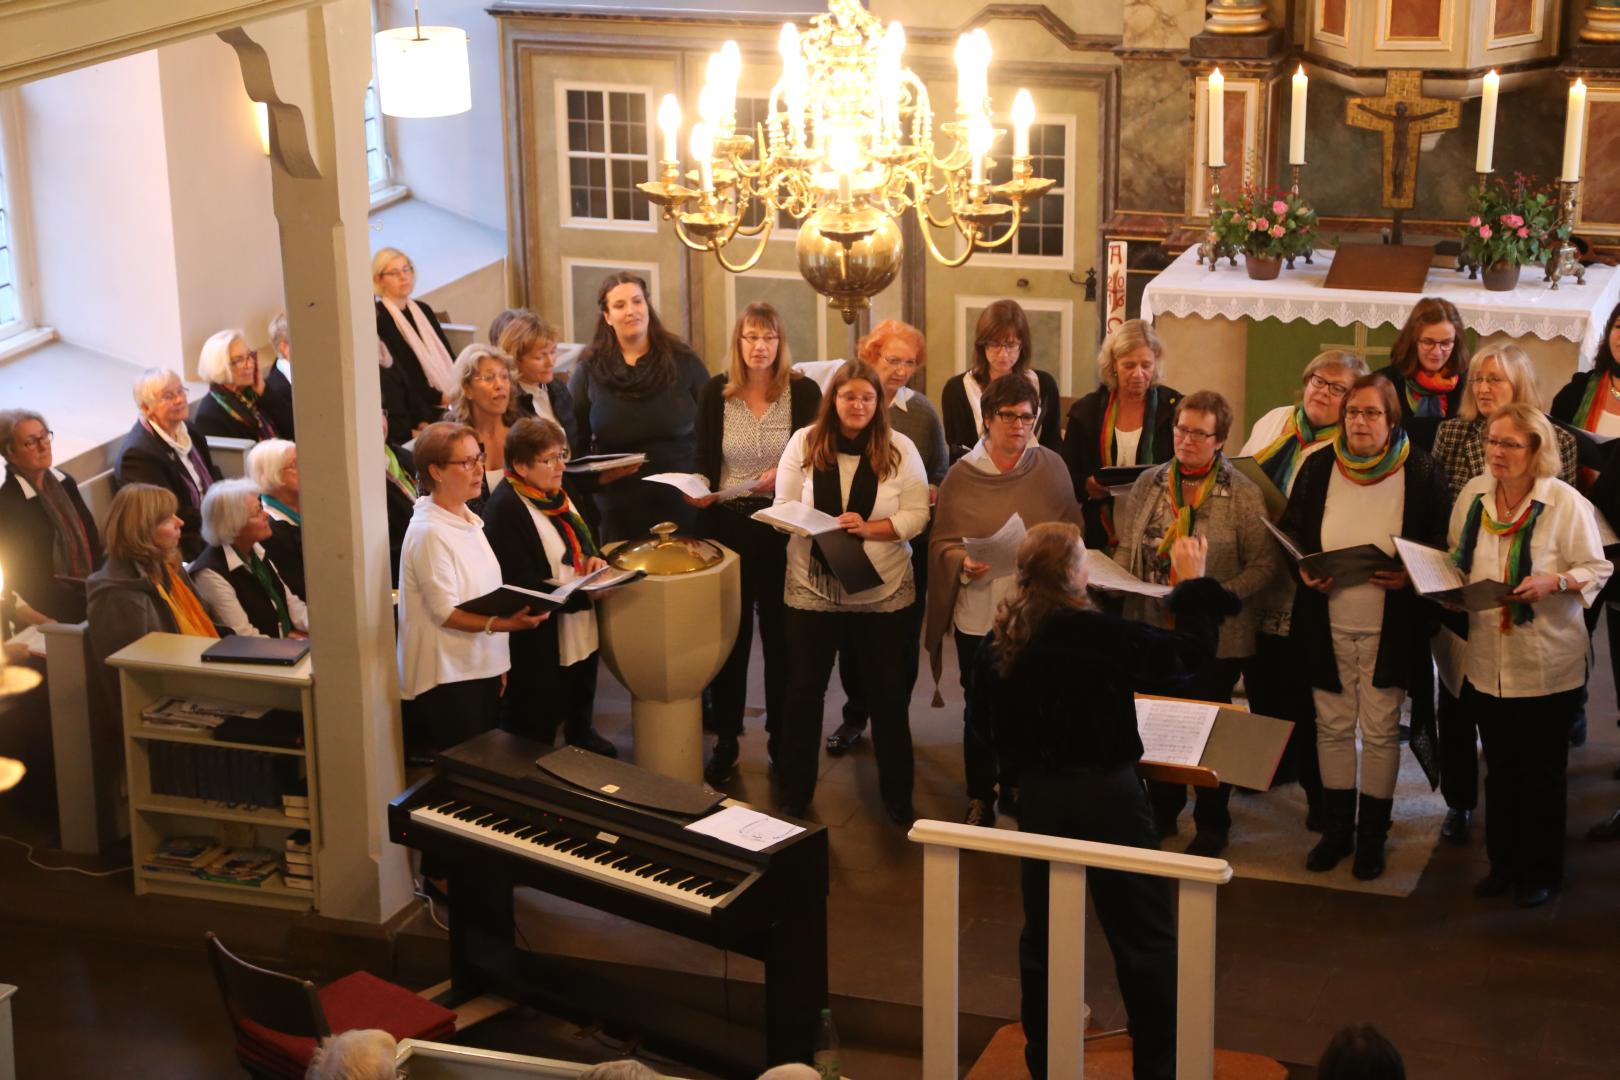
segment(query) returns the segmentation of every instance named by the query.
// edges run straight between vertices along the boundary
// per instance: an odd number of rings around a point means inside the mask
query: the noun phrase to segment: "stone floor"
[[[1614,689],[1604,665],[1592,684],[1592,739],[1570,759],[1569,887],[1552,903],[1531,913],[1471,897],[1470,886],[1485,870],[1480,832],[1466,848],[1441,844],[1413,896],[1399,899],[1240,879],[1219,891],[1217,1042],[1297,1064],[1314,1061],[1332,1032],[1348,1022],[1374,1021],[1400,1044],[1414,1078],[1620,1077],[1620,1040],[1611,1021],[1620,1005],[1620,846],[1588,844],[1580,834],[1620,802],[1620,786],[1609,775],[1620,755]],[[198,939],[207,926],[255,943],[260,955],[275,955],[291,931],[245,908],[128,898],[128,879],[45,873],[28,866],[19,847],[0,841],[0,980],[21,986],[15,1001],[19,1077],[220,1077],[234,1075],[225,1025]],[[896,1044],[867,1019],[921,1001],[921,852],[880,814],[871,749],[863,746],[843,759],[826,759],[813,813],[833,830],[829,972],[853,1075],[905,1078],[920,1075],[913,1044]],[[982,1018],[1014,1017],[1018,1008],[1015,945],[1021,916],[1013,862],[969,855],[962,869],[961,1009]],[[525,891],[521,926],[531,945],[593,958],[625,960],[741,980],[758,979],[758,965]],[[912,715],[917,751],[917,811],[952,820],[962,812],[959,707],[954,670],[946,666],[946,708],[930,709],[928,677],[919,680]],[[49,798],[39,771],[0,803],[0,833],[38,841],[50,837]],[[1093,925],[1088,936],[1087,998],[1104,1028],[1124,1023],[1105,943]],[[770,805],[757,719],[751,719],[735,794]],[[604,674],[599,707],[602,730],[628,751],[628,707],[623,691]],[[583,1060],[609,1051],[554,1024],[536,1045],[574,1044]],[[438,933],[423,915],[411,924],[409,937],[432,956]],[[489,1028],[488,1043],[511,1045],[532,1038],[507,1025]],[[0,721],[0,752],[16,751],[17,734]]]

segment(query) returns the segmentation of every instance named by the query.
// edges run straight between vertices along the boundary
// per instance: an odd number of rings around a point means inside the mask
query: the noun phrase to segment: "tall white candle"
[[[799,34],[794,23],[784,23],[779,35],[778,50],[783,62],[783,73],[781,81],[793,147],[798,150],[803,149],[805,138],[804,102],[805,78]]]
[[[1584,131],[1586,88],[1584,82],[1578,78],[1570,89],[1566,122],[1563,163],[1561,180],[1571,182],[1578,181],[1580,177],[1581,154]]]
[[[1476,173],[1488,173],[1492,171],[1492,165],[1500,79],[1498,73],[1493,69],[1484,77],[1475,167]]]
[[[701,191],[710,192],[714,187],[712,171],[712,140],[710,130],[705,123],[700,122],[693,125],[689,135],[690,153],[698,163]]]
[[[673,94],[665,94],[661,100],[657,115],[658,124],[662,131],[664,142],[663,161],[679,161],[678,140],[678,132],[681,120],[681,114],[678,102]]]
[[[1014,126],[1014,158],[1024,158],[1029,156],[1029,133],[1035,117],[1035,110],[1032,97],[1026,88],[1020,88],[1015,96],[1012,111]]]
[[[1306,111],[1308,87],[1308,77],[1304,74],[1302,63],[1292,78],[1292,90],[1290,124],[1290,145],[1289,164],[1294,165],[1306,165],[1305,149]]]
[[[1208,142],[1207,165],[1214,167],[1222,167],[1226,164],[1224,154],[1224,77],[1217,67],[1208,78],[1208,101],[1207,114]]]

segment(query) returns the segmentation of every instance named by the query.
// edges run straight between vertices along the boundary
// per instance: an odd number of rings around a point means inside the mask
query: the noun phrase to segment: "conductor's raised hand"
[[[1208,545],[1207,537],[1199,536],[1177,538],[1173,543],[1170,554],[1173,575],[1176,581],[1184,581],[1205,576]]]

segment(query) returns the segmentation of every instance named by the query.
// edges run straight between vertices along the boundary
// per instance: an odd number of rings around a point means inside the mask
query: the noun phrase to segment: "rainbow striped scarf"
[[[1336,422],[1319,428],[1312,427],[1302,404],[1295,406],[1276,439],[1253,456],[1261,468],[1284,494],[1289,493],[1295,476],[1308,448],[1322,442],[1335,439],[1341,430]]]
[[[1172,458],[1167,474],[1168,495],[1174,516],[1171,525],[1156,547],[1156,555],[1166,560],[1176,539],[1193,535],[1195,513],[1203,504],[1215,487],[1221,473],[1222,455],[1217,453],[1203,473],[1184,472],[1179,458]],[[1201,481],[1190,499],[1183,498],[1183,484],[1188,481]]]
[[[1366,486],[1378,483],[1401,468],[1409,455],[1410,441],[1404,429],[1396,426],[1385,449],[1377,454],[1364,457],[1354,454],[1348,447],[1345,433],[1341,430],[1334,436],[1333,447],[1339,472],[1347,479],[1356,484]]]
[[[1516,587],[1529,575],[1531,569],[1533,530],[1545,504],[1533,499],[1515,521],[1508,523],[1497,522],[1485,507],[1484,493],[1476,494],[1467,514],[1459,538],[1458,548],[1451,555],[1453,563],[1465,573],[1470,572],[1480,530],[1484,528],[1494,535],[1511,537],[1506,564],[1506,583]],[[1502,608],[1500,630],[1504,633],[1511,633],[1513,627],[1534,620],[1535,614],[1532,605],[1525,603],[1511,603]]]
[[[598,555],[599,549],[586,522],[573,508],[565,492],[560,488],[554,495],[548,495],[529,484],[508,469],[505,473],[506,480],[516,493],[552,522],[565,542],[566,548],[563,558],[564,563],[583,573],[586,557]]]
[[[1457,386],[1460,380],[1459,374],[1448,377],[1430,374],[1420,368],[1404,380],[1404,393],[1407,405],[1414,417],[1445,418],[1448,414],[1448,396]]]
[[[1604,410],[1605,394],[1613,392],[1614,388],[1612,372],[1593,373],[1587,380],[1583,395],[1573,417],[1573,422],[1576,427],[1589,432],[1596,432]],[[1588,492],[1598,476],[1598,471],[1587,467],[1578,469],[1578,486],[1583,493]]]

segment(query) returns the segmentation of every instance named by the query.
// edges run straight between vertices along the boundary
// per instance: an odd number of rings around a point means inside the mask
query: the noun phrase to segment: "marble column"
[[[321,509],[306,516],[303,528],[311,621],[321,848],[316,854],[321,916],[373,925],[386,923],[410,902],[411,885],[406,851],[387,840],[386,803],[404,787],[384,487],[380,392],[376,371],[377,340],[369,286],[368,185],[361,102],[370,76],[370,18],[367,0],[337,0],[219,33],[237,52],[249,97],[269,105],[274,207],[280,230],[287,313],[300,362],[294,388],[304,505]]]

